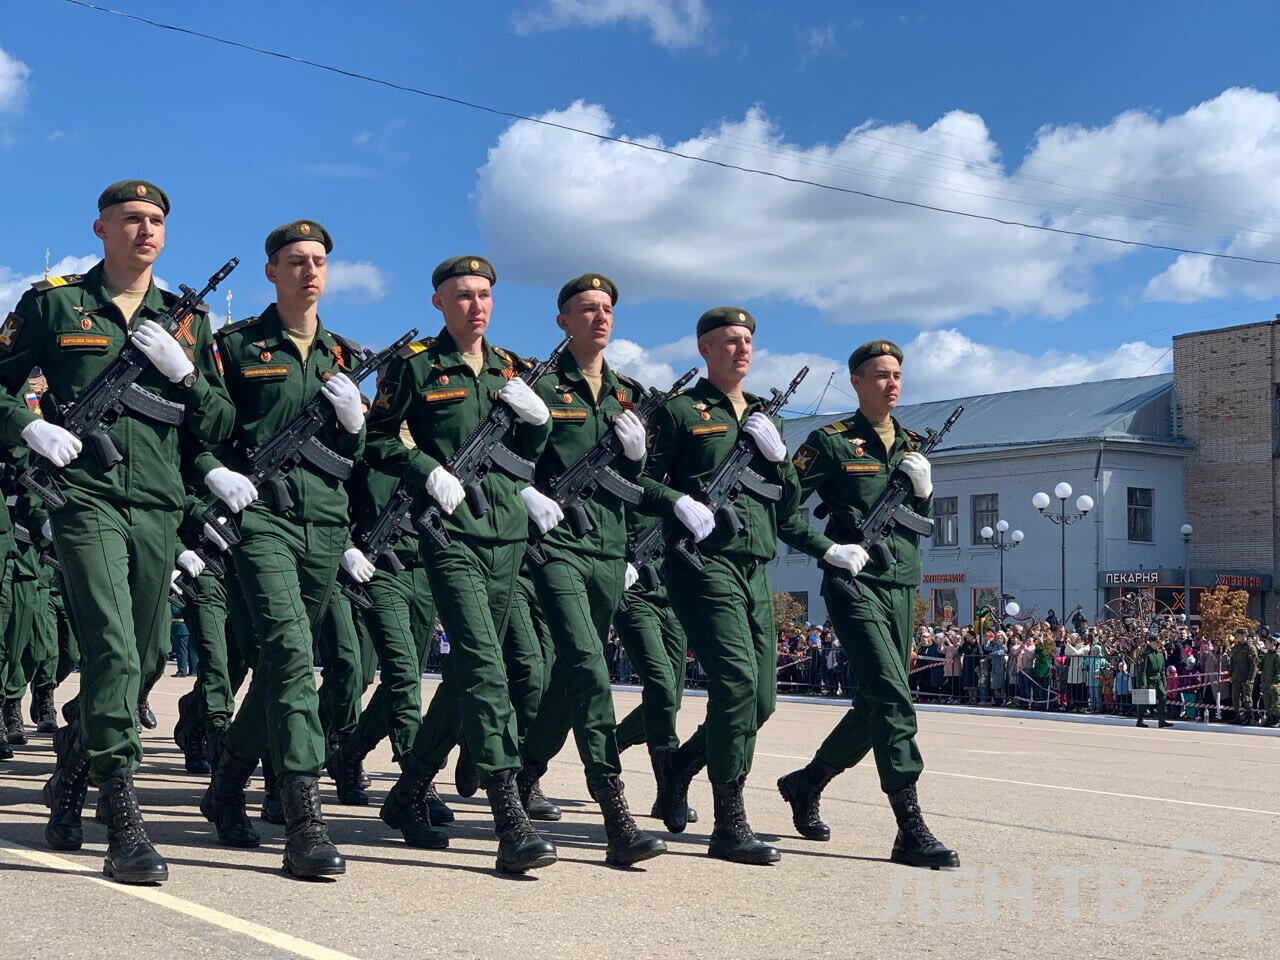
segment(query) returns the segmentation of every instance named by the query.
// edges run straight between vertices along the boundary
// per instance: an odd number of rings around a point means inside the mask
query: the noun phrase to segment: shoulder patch
[[[798,473],[804,474],[812,464],[818,453],[816,448],[806,442],[798,449],[792,459],[793,464]]]
[[[402,359],[407,359],[419,353],[426,351],[436,342],[436,338],[432,337],[428,337],[410,343],[400,350],[397,356]]]
[[[826,435],[837,435],[848,430],[851,423],[850,419],[836,421],[821,428],[821,432]]]
[[[0,348],[8,350],[11,346],[21,328],[23,321],[22,316],[15,311],[9,313],[0,329]]]
[[[220,337],[243,330],[259,322],[260,317],[256,316],[251,316],[228,325],[223,326],[214,331],[215,336]]]
[[[53,276],[36,281],[32,285],[32,289],[39,292],[43,292],[63,286],[71,286],[80,284],[84,278],[84,274],[69,274],[71,275]]]

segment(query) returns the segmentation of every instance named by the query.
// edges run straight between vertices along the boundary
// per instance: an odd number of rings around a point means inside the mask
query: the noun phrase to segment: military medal
[[[270,351],[264,350],[260,354],[260,359],[262,362],[266,362],[270,360],[272,355]]]
[[[91,329],[92,325],[92,321],[87,317],[85,317],[80,320],[80,325],[83,330],[87,331]]]
[[[441,385],[445,385],[449,383],[449,378],[447,374],[442,374],[438,378],[438,383]]]

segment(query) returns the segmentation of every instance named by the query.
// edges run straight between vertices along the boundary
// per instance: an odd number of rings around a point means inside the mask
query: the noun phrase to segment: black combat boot
[[[246,813],[245,788],[256,764],[244,761],[223,749],[219,762],[200,804],[200,811],[215,828],[219,843],[225,846],[240,848],[256,848],[260,843],[260,835],[252,825]]]
[[[280,787],[286,822],[286,838],[283,867],[285,873],[300,878],[311,878],[345,874],[345,860],[330,841],[321,810],[321,803],[317,777],[298,774],[287,774],[281,778]]]
[[[83,840],[81,817],[88,786],[89,762],[88,756],[71,726],[63,726],[55,735],[56,766],[53,775],[43,788],[43,801],[52,810],[45,833],[50,849],[68,851],[81,849]]]
[[[207,761],[211,769],[216,769],[223,751],[226,733],[226,728],[207,728],[205,745]]]
[[[30,708],[30,715],[38,733],[45,734],[54,734],[58,728],[53,692],[54,688],[50,686],[38,687],[31,685],[32,697]]]
[[[21,699],[6,699],[3,704],[1,712],[7,740],[10,745],[23,745],[28,742],[24,724],[21,713]]]
[[[432,824],[445,825],[455,821],[455,815],[451,809],[440,796],[433,780],[428,782],[425,796]]]
[[[794,827],[803,838],[818,841],[830,840],[830,827],[821,820],[819,807],[822,789],[841,771],[815,758],[806,767],[788,774],[778,780],[777,785],[782,797],[791,806]]]
[[[486,785],[486,790],[494,818],[494,830],[499,842],[496,869],[501,873],[520,873],[550,865],[557,860],[555,847],[535,832],[522,805],[514,773],[509,770],[491,776]]]
[[[553,822],[562,819],[562,810],[549,800],[542,791],[540,785],[540,777],[527,768],[522,768],[517,775],[516,780],[521,801],[530,820]]]
[[[380,818],[389,826],[401,832],[408,846],[425,849],[446,849],[449,844],[448,834],[433,827],[428,795],[432,779],[439,772],[439,767],[432,767],[411,754],[406,754],[401,760],[402,773],[388,794],[379,813]]]
[[[261,760],[264,784],[264,799],[261,814],[261,819],[271,824],[283,826],[286,822],[279,781],[268,757],[263,756]]]
[[[746,819],[743,798],[745,776],[726,784],[712,784],[715,822],[708,849],[707,855],[732,862],[756,865],[772,864],[780,859],[780,852],[775,848],[759,840],[752,831]]]
[[[651,817],[663,820],[663,798],[664,790],[669,792],[673,766],[673,759],[676,753],[676,748],[654,748],[650,750],[651,763],[654,773],[658,791],[650,812]],[[686,806],[685,823],[689,824],[698,823],[698,815],[696,809]]]
[[[654,759],[655,773],[658,777],[658,791],[657,802],[664,824],[669,831],[675,833],[683,832],[689,820],[688,790],[693,778],[705,765],[705,758],[691,740],[671,751],[665,760]],[[658,774],[659,763],[665,766],[662,774]]]
[[[161,882],[168,879],[167,865],[147,838],[133,785],[132,774],[125,772],[109,778],[99,785],[99,791],[106,799],[108,812],[107,853],[103,868],[104,875],[121,883],[136,884]]]
[[[369,795],[361,785],[362,762],[374,745],[363,738],[357,728],[342,736],[336,749],[331,752],[326,763],[326,770],[333,779],[336,785],[339,804],[363,806],[369,805]]]
[[[148,730],[157,728],[158,721],[149,704],[149,696],[144,696],[139,698],[136,714],[137,725]]]
[[[478,774],[475,768],[465,741],[459,741],[459,754],[455,766],[455,789],[460,796],[468,798],[474,795],[479,788]]]
[[[608,864],[627,867],[667,852],[667,846],[663,841],[640,830],[629,811],[624,792],[624,785],[618,776],[607,777],[602,785],[592,792],[602,810],[608,844],[606,858]]]
[[[931,833],[924,822],[918,802],[916,787],[914,783],[889,796],[889,800],[898,824],[898,830],[890,857],[891,862],[934,869],[959,866],[958,854],[942,845]]]
[[[0,760],[8,760],[13,758],[14,752],[8,743],[7,736],[2,723],[0,723]]]

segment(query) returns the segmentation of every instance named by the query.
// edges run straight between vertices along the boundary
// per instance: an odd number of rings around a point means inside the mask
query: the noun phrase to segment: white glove
[[[373,578],[376,568],[358,548],[352,547],[344,551],[340,559],[340,566],[356,583],[363,584],[368,582]]]
[[[624,587],[624,591],[631,589],[639,579],[639,574],[634,565],[628,562],[625,567],[623,583]]]
[[[913,451],[904,455],[898,467],[911,481],[915,495],[920,498],[928,498],[933,490],[931,475],[931,465],[925,456],[917,452]]]
[[[829,565],[847,570],[851,575],[856,577],[865,567],[869,559],[869,553],[859,544],[834,544],[824,554],[823,561]]]
[[[52,530],[50,521],[46,519],[41,526],[41,535],[44,540],[52,540]]]
[[[168,333],[155,321],[150,319],[143,322],[132,336],[133,343],[146,357],[153,367],[171,382],[176,383],[194,371],[194,366],[174,337]]]
[[[643,459],[646,453],[646,433],[644,425],[634,411],[626,410],[613,421],[613,429],[621,443],[624,456],[631,461],[639,461]]]
[[[446,514],[451,515],[463,500],[465,496],[465,491],[460,481],[443,466],[437,466],[429,475],[426,482],[426,488],[428,492]]]
[[[321,391],[334,408],[339,422],[348,433],[359,433],[364,423],[364,414],[361,408],[362,404],[359,389],[345,373],[336,373],[325,382]]]
[[[775,426],[769,418],[758,410],[749,415],[741,429],[752,437],[761,453],[767,460],[777,463],[786,459],[787,455],[786,447]]]
[[[81,441],[64,428],[43,420],[34,420],[22,430],[21,437],[30,449],[38,455],[48,460],[58,467],[65,467],[80,454],[82,447]]]
[[[206,539],[220,551],[225,552],[229,549],[230,545],[211,524],[206,522],[203,526],[203,534]]]
[[[706,505],[688,495],[683,495],[673,504],[673,510],[676,517],[691,533],[695,543],[705,539],[714,530],[715,522],[714,514]]]
[[[546,534],[565,518],[560,506],[552,499],[546,496],[531,486],[527,486],[521,490],[521,497],[527,512],[541,533]]]
[[[498,391],[497,397],[514,411],[520,420],[535,426],[540,426],[546,423],[550,415],[545,403],[524,381],[518,378],[513,378]]]
[[[188,550],[184,550],[178,555],[176,563],[179,568],[193,578],[198,577],[205,568],[206,564],[194,551]]]
[[[203,479],[207,488],[220,500],[234,512],[241,512],[251,503],[258,499],[258,491],[249,479],[242,474],[221,466],[210,469]]]

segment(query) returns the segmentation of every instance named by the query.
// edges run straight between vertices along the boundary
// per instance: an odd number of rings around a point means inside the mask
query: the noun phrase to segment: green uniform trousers
[[[134,725],[143,663],[154,664],[158,651],[167,648],[171,614],[167,600],[181,511],[124,506],[72,489],[66,490],[68,504],[50,515],[56,553],[69,586],[67,602],[73,628],[81,646],[82,664],[79,694],[63,714],[73,722],[90,758],[90,780],[98,784],[118,773],[135,771],[141,760],[142,747]]]
[[[1244,679],[1232,677],[1230,683],[1232,706],[1238,717],[1248,716],[1252,708],[1252,696],[1253,678]]]
[[[325,754],[318,712],[318,696],[313,673],[313,631],[326,610],[335,587],[338,560],[349,539],[345,526],[294,522],[257,510],[244,514],[241,543],[233,551],[237,584],[252,615],[259,650],[248,692],[227,732],[224,748],[246,763],[268,757],[278,776],[292,774],[319,776]]]
[[[569,730],[573,730],[589,789],[594,790],[610,777],[619,776],[621,769],[614,729],[616,724],[609,674],[604,653],[609,627],[620,597],[626,561],[582,554],[563,554],[556,551],[542,567],[534,566],[530,571],[556,652],[550,680],[522,751],[523,765],[541,775],[563,746]]]
[[[10,667],[10,653],[9,649],[14,609],[14,559],[11,553],[4,552],[0,554],[0,591],[0,689],[5,685]]]
[[[1276,684],[1263,687],[1263,701],[1264,709],[1268,717],[1276,718],[1280,718],[1280,684]]]
[[[356,627],[363,644],[367,640],[376,650],[380,672],[378,685],[360,717],[358,728],[362,740],[370,746],[389,736],[395,761],[411,750],[422,720],[421,669],[429,651],[436,609],[425,568],[415,561],[396,574],[380,568],[365,588],[373,602],[372,609],[357,611]]]
[[[471,541],[454,534],[452,544],[443,550],[429,538],[422,539],[423,557],[439,617],[451,644],[442,672],[442,681],[419,728],[411,752],[428,765],[442,766],[459,733],[465,742],[482,783],[496,773],[518,770],[520,764],[515,715],[509,694],[501,639],[506,631],[515,584],[525,543]]]
[[[197,586],[199,592],[183,613],[197,651],[197,716],[208,730],[225,730],[230,723],[235,709],[235,696],[257,655],[256,637],[251,624],[251,615],[236,584],[233,561],[225,556],[228,569],[225,579],[209,573],[200,575]]]
[[[709,780],[715,784],[728,784],[750,772],[757,732],[776,707],[776,641],[774,635],[773,605],[764,561],[707,553],[704,568],[698,571],[682,559],[673,556],[666,565],[667,593],[708,681],[707,718],[691,738],[692,749],[706,756]]]
[[[823,593],[831,620],[858,685],[853,703],[818,749],[816,758],[842,771],[856,765],[869,751],[873,751],[882,790],[887,794],[894,794],[917,781],[924,766],[916,741],[917,723],[908,680],[914,609],[914,588],[858,581],[860,596],[853,600],[837,589],[828,586]]]
[[[39,595],[38,582],[31,578],[15,579],[11,564],[9,572],[10,579],[2,587],[7,591],[10,610],[7,627],[1,640],[6,650],[3,657],[4,667],[0,671],[0,696],[5,700],[22,699],[28,678],[34,671],[37,624]]]
[[[326,609],[314,635],[322,665],[319,697],[321,725],[323,730],[345,734],[354,730],[360,719],[362,695],[366,685],[360,639],[357,635],[350,601],[335,585]]]
[[[642,702],[617,724],[615,735],[619,750],[646,742],[650,748],[677,747],[676,720],[685,683],[687,639],[663,589],[652,595],[631,593],[626,596],[627,608],[615,614],[614,627],[633,667],[641,678]]]
[[[61,634],[62,626],[53,587],[54,570],[46,567],[37,583],[37,598],[33,642],[31,650],[31,668],[27,678],[35,689],[54,688],[63,679],[58,674],[60,660]]]

